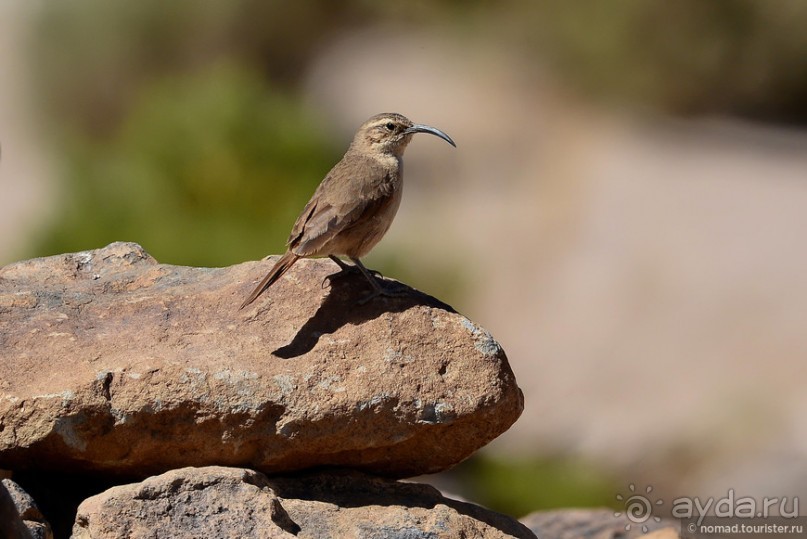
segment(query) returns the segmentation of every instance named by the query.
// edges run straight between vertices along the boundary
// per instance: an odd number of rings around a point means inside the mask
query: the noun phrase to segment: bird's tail
[[[256,299],[268,288],[282,276],[300,257],[289,250],[281,258],[241,305],[239,310],[249,305]]]

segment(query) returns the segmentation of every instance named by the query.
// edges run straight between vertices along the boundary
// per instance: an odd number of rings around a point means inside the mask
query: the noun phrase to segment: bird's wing
[[[299,256],[310,256],[319,252],[327,243],[344,230],[380,211],[392,201],[386,192],[377,188],[378,182],[363,182],[349,176],[339,162],[322,182],[296,221],[287,243],[290,249]],[[373,163],[367,163],[367,166],[360,169],[360,173],[373,177],[383,178],[385,171],[367,170],[375,167]]]

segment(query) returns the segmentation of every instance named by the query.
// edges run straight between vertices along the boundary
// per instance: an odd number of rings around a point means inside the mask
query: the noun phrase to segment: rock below
[[[623,513],[616,515],[614,509],[560,509],[548,511],[538,511],[520,519],[538,538],[565,539],[678,539],[680,524],[676,521],[665,519],[657,521],[649,517],[642,522],[633,522]]]
[[[146,480],[141,483],[114,487],[83,502],[79,508],[72,535],[75,539],[131,537],[288,538],[371,538],[430,539],[483,537],[488,538],[535,538],[528,529],[511,518],[474,505],[445,498],[435,488],[425,485],[385,480],[353,472],[337,472],[277,478],[269,478],[258,472],[238,468],[208,467],[179,469]]]
[[[274,473],[323,465],[347,466],[393,477],[436,472],[452,466],[506,430],[520,415],[524,402],[501,347],[483,330],[438,301],[413,290],[405,298],[380,298],[360,307],[355,303],[370,290],[359,274],[322,282],[337,269],[329,260],[303,260],[253,305],[239,312],[238,305],[273,263],[269,260],[225,268],[192,268],[159,264],[135,244],[116,243],[99,250],[26,261],[0,268],[0,466],[15,469],[32,468],[134,474],[139,477],[183,466],[235,465]]]
[[[32,498],[13,481],[7,478],[0,480],[0,537],[11,539],[52,539],[53,535],[48,523]]]

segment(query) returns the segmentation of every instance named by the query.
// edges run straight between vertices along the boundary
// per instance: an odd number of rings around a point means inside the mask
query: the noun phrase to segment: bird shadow
[[[330,284],[329,291],[316,312],[297,332],[291,342],[273,351],[273,355],[285,359],[295,358],[312,350],[323,335],[332,334],[347,324],[359,325],[376,318],[385,313],[402,312],[417,306],[429,306],[455,313],[453,308],[437,299],[399,282],[383,279],[382,283],[391,289],[395,284],[396,293],[400,294],[393,297],[381,296],[373,298],[365,304],[358,303],[372,291],[367,282],[361,274],[347,274],[323,281]]]

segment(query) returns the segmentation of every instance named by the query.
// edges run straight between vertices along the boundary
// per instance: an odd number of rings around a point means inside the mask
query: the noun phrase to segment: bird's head
[[[396,113],[382,113],[372,117],[361,126],[355,136],[352,146],[358,149],[401,157],[406,147],[415,133],[428,133],[438,136],[456,148],[454,141],[445,133],[433,127],[414,123],[404,116]]]

